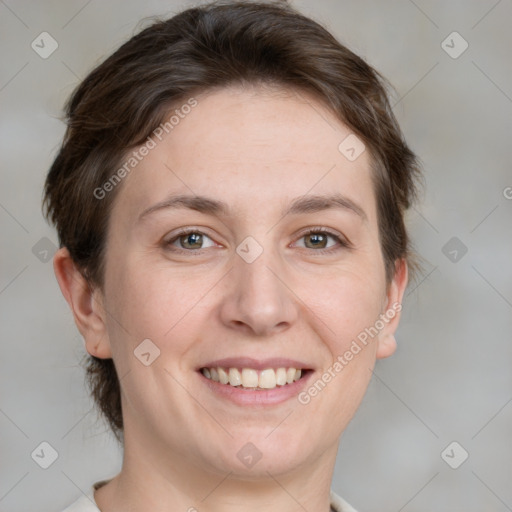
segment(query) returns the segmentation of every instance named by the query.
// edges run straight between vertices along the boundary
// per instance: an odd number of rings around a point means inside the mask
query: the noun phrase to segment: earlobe
[[[397,345],[395,337],[393,334],[385,334],[387,335],[379,336],[378,342],[377,353],[376,355],[377,359],[381,359],[386,358],[394,354],[395,350],[396,352]]]
[[[402,306],[402,299],[407,285],[408,277],[408,269],[406,259],[399,259],[395,265],[395,274],[388,288],[386,306],[382,316],[384,325],[378,337],[378,345],[376,355],[377,359],[385,358],[391,356],[396,350],[397,345],[395,335],[396,329],[398,328]]]
[[[108,358],[112,357],[105,321],[106,317],[102,303],[101,296],[98,290],[94,290],[76,266],[71,257],[67,248],[63,247],[56,252],[53,260],[54,270],[61,292],[71,308],[77,327],[85,341],[87,352],[99,358]]]

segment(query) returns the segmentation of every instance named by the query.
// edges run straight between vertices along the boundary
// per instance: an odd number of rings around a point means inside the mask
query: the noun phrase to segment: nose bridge
[[[267,248],[263,252],[252,261],[247,260],[242,257],[237,258],[235,265],[239,272],[240,281],[239,282],[240,289],[246,289],[250,292],[246,296],[257,298],[260,294],[267,297],[270,301],[270,297],[277,298],[283,293],[283,283],[278,279],[280,264],[279,259],[272,249]],[[283,268],[280,272],[283,273]]]
[[[247,237],[237,248],[237,253],[234,259],[234,266],[231,273],[231,282],[230,291],[223,304],[223,319],[231,325],[243,326],[257,334],[268,334],[273,330],[282,329],[293,322],[296,317],[293,295],[284,284],[285,272],[281,259],[274,248],[264,247],[251,237]]]

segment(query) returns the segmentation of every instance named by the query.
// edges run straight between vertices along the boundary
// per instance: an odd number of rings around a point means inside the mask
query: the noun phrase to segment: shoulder
[[[77,500],[62,511],[63,512],[99,512],[99,510],[91,497],[83,495]]]
[[[94,501],[94,497],[83,495],[77,500],[61,512],[100,512]],[[330,495],[331,507],[334,512],[358,512],[353,507],[331,490]]]
[[[340,497],[331,490],[330,494],[331,504],[331,508],[333,512],[357,512],[353,507]]]
[[[110,481],[110,479],[102,480],[95,483],[89,488],[87,493],[83,495],[70,505],[61,512],[101,512],[95,503],[94,494],[95,491]]]

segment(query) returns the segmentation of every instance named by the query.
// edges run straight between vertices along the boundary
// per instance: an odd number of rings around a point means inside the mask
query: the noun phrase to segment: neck
[[[307,461],[300,467],[294,468],[285,474],[272,474],[272,470],[260,471],[258,476],[251,479],[228,470],[224,473],[205,470],[192,462],[189,457],[173,452],[171,457],[164,449],[133,442],[125,431],[124,459],[121,472],[95,493],[95,500],[102,512],[128,511],[133,512],[166,512],[178,510],[193,512],[255,512],[263,509],[267,512],[295,512],[300,509],[310,512],[330,512],[330,487],[337,450],[337,444],[315,458]]]

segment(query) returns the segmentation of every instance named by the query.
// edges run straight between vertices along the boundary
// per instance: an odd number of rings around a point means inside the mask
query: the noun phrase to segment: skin
[[[329,492],[340,436],[362,400],[376,360],[393,354],[399,313],[305,406],[295,398],[280,404],[261,407],[235,405],[211,391],[196,371],[198,365],[224,357],[287,357],[306,362],[315,372],[310,384],[348,350],[354,338],[402,299],[407,281],[407,262],[398,260],[393,281],[387,285],[378,232],[376,201],[372,185],[368,150],[351,163],[337,148],[352,131],[309,95],[288,90],[231,87],[196,96],[199,104],[153,149],[124,180],[116,198],[109,223],[103,288],[89,288],[63,247],[53,260],[57,278],[90,354],[103,358],[113,358],[121,380],[125,440],[122,472],[94,494],[102,512],[162,510],[188,510],[191,506],[202,511],[266,510],[328,512]],[[366,220],[346,208],[282,216],[281,211],[294,199],[308,194],[329,195],[336,190],[364,209]],[[230,215],[215,216],[188,209],[160,209],[139,219],[141,212],[175,194],[203,195],[229,203]],[[329,236],[320,249],[303,232],[310,227],[324,227],[339,234],[351,243],[348,249]],[[147,367],[134,356],[133,350],[147,337],[160,349],[160,356]],[[249,235],[264,249],[253,263],[247,263],[235,249]],[[253,468],[245,467],[236,456],[238,451],[250,441],[263,455]],[[183,227],[192,227],[205,234],[202,247],[183,237],[170,245],[169,240]]]

